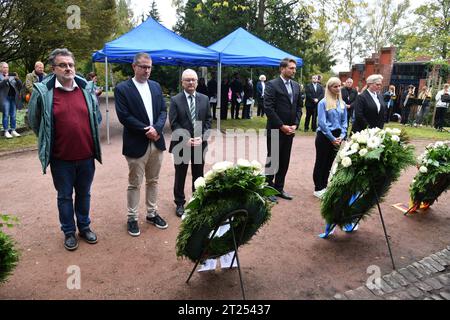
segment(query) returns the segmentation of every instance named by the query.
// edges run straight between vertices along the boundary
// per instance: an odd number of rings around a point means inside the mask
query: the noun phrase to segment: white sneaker
[[[14,130],[11,132],[12,136],[16,137],[20,137],[21,135]]]
[[[326,191],[326,188],[323,189],[319,191],[314,191],[313,195],[320,199],[322,198]]]
[[[10,139],[14,137],[8,132],[10,131],[5,131],[5,137],[8,139]]]

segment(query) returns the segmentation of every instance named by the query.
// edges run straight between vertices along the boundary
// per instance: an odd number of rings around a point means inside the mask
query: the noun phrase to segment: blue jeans
[[[4,108],[2,120],[2,124],[5,131],[5,132],[10,130],[8,129],[15,130],[16,128],[16,108],[15,97],[11,96],[7,96],[5,99],[4,104]],[[10,122],[10,127],[9,125]]]
[[[74,212],[77,219],[77,226],[79,231],[83,231],[89,228],[90,222],[89,214],[90,208],[90,191],[95,171],[95,167],[94,158],[77,161],[67,161],[51,159],[50,164],[54,186],[57,191],[57,201],[59,213],[59,218],[62,230],[64,234],[75,233],[76,229],[74,219]],[[73,201],[72,194],[75,188],[75,204]]]

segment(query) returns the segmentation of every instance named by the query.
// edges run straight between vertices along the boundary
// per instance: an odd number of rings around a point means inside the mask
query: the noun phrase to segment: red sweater
[[[94,143],[90,125],[88,107],[81,89],[77,88],[73,91],[65,91],[56,87],[54,90],[53,103],[54,131],[54,136],[52,152],[53,157],[60,160],[70,161],[83,160],[93,157],[94,153]]]

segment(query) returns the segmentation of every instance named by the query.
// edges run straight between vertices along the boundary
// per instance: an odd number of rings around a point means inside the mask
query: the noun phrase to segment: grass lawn
[[[411,139],[419,139],[442,140],[450,140],[450,132],[439,132],[435,129],[430,127],[419,127],[403,126],[398,123],[391,122],[385,125],[386,127],[397,128],[406,130],[407,133]],[[267,119],[266,117],[261,117],[253,116],[253,119],[233,119],[221,120],[220,126],[221,130],[234,129],[238,128],[246,130],[247,129],[265,129],[266,125]],[[303,110],[303,114],[300,126],[301,130],[297,131],[297,135],[307,135],[312,136],[316,134],[310,131],[305,133],[303,130],[304,126],[305,114],[306,110]],[[217,124],[215,120],[213,123],[213,129],[217,128]],[[256,114],[256,110],[254,110],[253,114]],[[445,128],[450,131],[450,127]],[[219,109],[216,113],[219,114]]]
[[[0,137],[0,152],[19,150],[36,146],[37,144],[37,139],[33,132],[30,129],[29,131],[21,132],[21,137],[10,139],[6,139],[3,134]],[[26,110],[17,110],[16,120],[17,128],[22,128],[26,127],[24,118],[26,114]],[[3,127],[0,128],[3,130]]]
[[[6,139],[4,136],[0,137],[0,152],[19,150],[32,147],[37,146],[37,139],[33,132],[32,131],[29,131],[21,133],[21,137],[14,138],[10,139]]]

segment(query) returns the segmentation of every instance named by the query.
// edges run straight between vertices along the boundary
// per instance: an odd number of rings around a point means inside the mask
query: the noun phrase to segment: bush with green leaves
[[[6,281],[7,277],[11,274],[13,270],[16,266],[19,260],[19,252],[14,248],[15,244],[12,238],[8,235],[1,231],[1,228],[6,226],[6,227],[10,228],[14,226],[18,223],[18,219],[9,215],[4,214],[0,214],[0,284]]]

